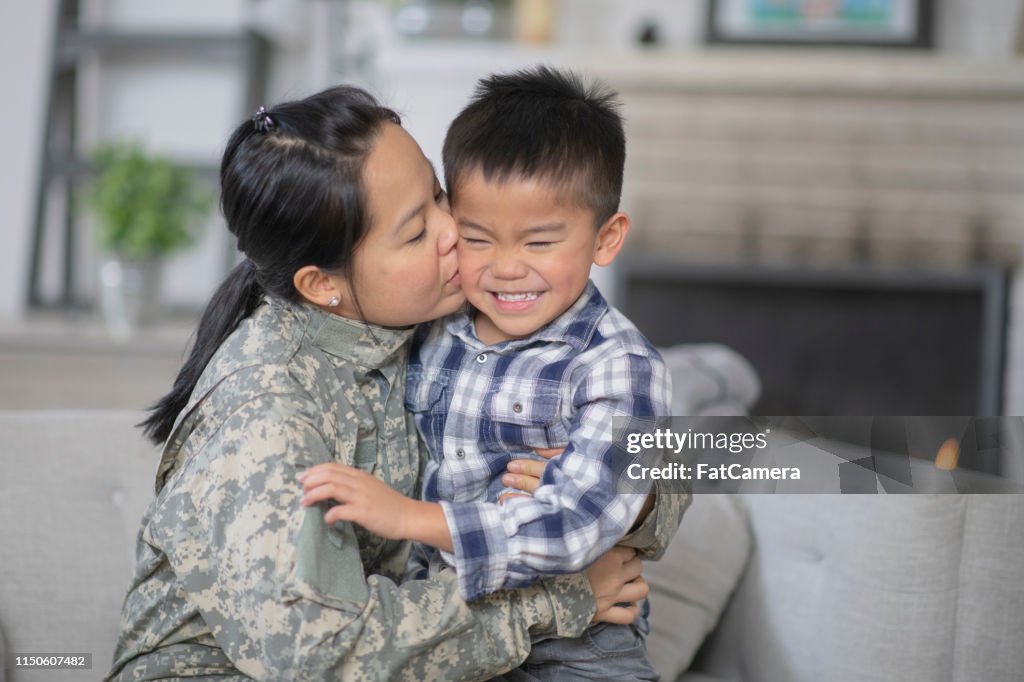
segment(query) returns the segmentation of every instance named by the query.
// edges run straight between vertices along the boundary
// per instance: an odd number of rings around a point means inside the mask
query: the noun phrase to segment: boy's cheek
[[[480,252],[469,247],[460,240],[456,247],[456,252],[460,273],[465,277],[481,267],[482,258]]]

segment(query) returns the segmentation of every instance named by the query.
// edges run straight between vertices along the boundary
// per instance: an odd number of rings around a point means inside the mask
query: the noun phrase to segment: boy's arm
[[[318,465],[299,473],[297,477],[303,486],[302,506],[306,507],[325,502],[336,502],[324,516],[325,523],[351,522],[387,539],[419,542],[449,552],[453,550],[452,537],[444,513],[439,504],[409,498],[366,471],[344,464],[333,462]]]
[[[638,517],[630,531],[618,544],[636,549],[640,557],[649,560],[659,560],[675,533],[683,513],[691,501],[688,491],[681,491],[678,486],[666,487],[661,479],[655,479],[652,491],[647,495]],[[541,475],[547,462],[525,459],[509,463],[509,471],[514,472],[507,480],[503,476],[503,482],[508,486],[524,492],[506,493],[499,497],[499,502],[512,497],[527,497],[539,488]],[[537,452],[548,459],[562,453],[562,448]]]
[[[573,397],[574,417],[569,442],[563,453],[546,465],[539,487],[532,498],[510,498],[502,505],[479,502],[442,502],[455,550],[446,558],[457,567],[461,593],[469,600],[501,588],[529,585],[538,575],[579,571],[624,538],[631,529],[647,497],[646,491],[618,493],[627,463],[625,452],[612,443],[612,418],[616,416],[654,417],[668,415],[670,394],[669,376],[659,357],[630,354],[612,358],[587,369],[585,376],[574,379]],[[675,496],[658,495],[655,510],[629,538],[629,543],[651,548],[647,553],[659,553],[678,521],[681,500],[661,499]]]

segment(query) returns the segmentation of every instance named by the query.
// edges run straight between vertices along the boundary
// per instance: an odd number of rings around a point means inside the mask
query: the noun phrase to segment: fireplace
[[[745,356],[754,365],[762,382],[762,396],[751,412],[763,415],[871,416],[900,415],[1000,415],[1006,309],[1006,277],[999,269],[980,269],[958,272],[861,268],[797,269],[762,266],[699,266],[655,256],[624,258],[618,273],[619,306],[656,346],[712,342],[725,344]],[[998,463],[963,461],[964,465],[998,474]]]

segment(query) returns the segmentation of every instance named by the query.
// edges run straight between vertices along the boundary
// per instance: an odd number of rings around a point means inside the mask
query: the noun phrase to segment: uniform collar
[[[300,323],[296,328],[302,328],[312,344],[328,354],[366,369],[379,368],[389,363],[410,339],[415,327],[397,328],[383,327],[349,319],[326,312],[308,303],[295,304],[271,298],[271,308],[281,317],[294,316]]]
[[[528,337],[502,342],[493,346],[497,349],[506,350],[516,350],[538,342],[563,343],[568,344],[578,351],[582,351],[589,345],[601,318],[608,311],[608,304],[592,281],[588,281],[586,287],[577,300],[561,315]],[[468,307],[466,311],[457,314],[451,317],[446,326],[447,331],[472,347],[477,348],[487,347],[476,335],[473,323],[475,309]]]

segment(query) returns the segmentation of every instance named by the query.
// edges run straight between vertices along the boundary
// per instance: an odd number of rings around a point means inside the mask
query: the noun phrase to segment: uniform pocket
[[[285,586],[285,595],[291,593],[331,607],[349,611],[358,610],[368,597],[369,591],[364,575],[365,571],[354,529],[350,523],[339,523],[329,527],[323,521],[324,510],[320,505],[304,510],[300,530],[295,542],[295,579]]]

